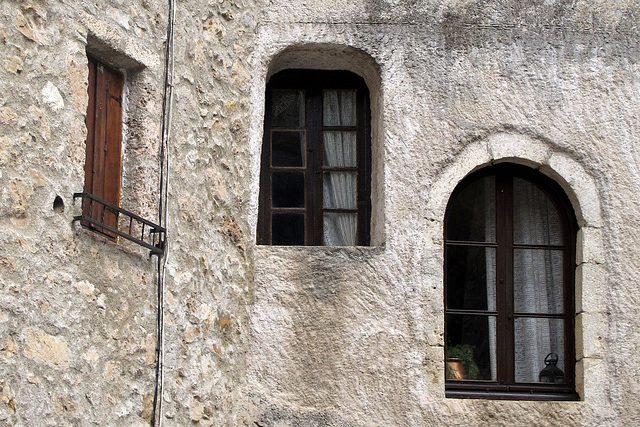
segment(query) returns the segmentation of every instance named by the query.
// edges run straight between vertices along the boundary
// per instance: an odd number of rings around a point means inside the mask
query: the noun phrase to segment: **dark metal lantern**
[[[558,361],[558,355],[555,353],[550,353],[545,357],[544,362],[546,366],[540,371],[539,376],[539,382],[552,383],[564,383],[564,375],[563,371],[556,366]]]

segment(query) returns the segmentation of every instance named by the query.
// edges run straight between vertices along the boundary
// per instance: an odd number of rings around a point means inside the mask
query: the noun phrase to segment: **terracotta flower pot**
[[[459,358],[449,358],[447,360],[446,379],[455,379],[460,380],[465,379],[466,374],[464,365],[463,364],[463,360]]]

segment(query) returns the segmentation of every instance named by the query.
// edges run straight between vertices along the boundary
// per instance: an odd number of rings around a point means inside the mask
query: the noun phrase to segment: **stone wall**
[[[0,266],[0,425],[145,425],[150,418],[155,374],[156,310],[155,260],[137,246],[123,242],[117,245],[80,228],[72,219],[81,212],[78,202],[74,206],[73,192],[83,192],[84,176],[88,70],[87,52],[126,73],[122,206],[153,220],[157,219],[158,149],[161,119],[163,42],[166,30],[166,8],[153,2],[106,1],[70,2],[44,1],[1,1],[0,5],[2,66],[0,72]],[[62,203],[53,206],[57,196]]]
[[[640,186],[640,63],[637,0],[607,1],[326,0],[322,2],[289,0],[189,0],[176,3],[174,100],[170,143],[169,244],[165,286],[165,374],[162,417],[165,425],[353,426],[476,425],[630,425],[640,414],[638,310]],[[158,169],[167,14],[167,4],[145,0],[73,2],[0,0],[2,66],[0,77],[0,422],[10,425],[146,425],[151,417],[156,361],[156,259],[133,244],[103,240],[71,221],[80,212],[70,196],[84,187],[87,52],[124,71],[127,80],[122,207],[157,221]],[[473,169],[498,160],[530,164],[558,181],[570,197],[580,224],[576,278],[578,386],[581,402],[510,402],[444,398],[442,224],[446,202],[457,183]],[[270,74],[285,67],[348,68],[364,76],[372,94],[374,177],[372,248],[291,248],[255,246],[265,83]],[[65,207],[52,207],[58,195]]]

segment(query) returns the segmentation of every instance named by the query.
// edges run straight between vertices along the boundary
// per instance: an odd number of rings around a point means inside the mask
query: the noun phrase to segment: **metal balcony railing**
[[[79,197],[82,201],[82,215],[74,216],[73,221],[81,221],[82,225],[111,238],[119,236],[136,243],[150,250],[152,255],[162,256],[164,252],[166,229],[124,209],[115,206],[88,193],[73,193],[74,204]]]

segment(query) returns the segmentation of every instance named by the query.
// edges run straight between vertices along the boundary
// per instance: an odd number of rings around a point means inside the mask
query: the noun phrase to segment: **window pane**
[[[514,243],[519,244],[552,245],[562,245],[562,232],[559,213],[550,198],[539,188],[530,182],[514,177],[513,184],[514,228]]]
[[[563,252],[559,250],[523,249],[515,249],[514,250],[514,303],[515,311],[521,313],[552,313],[556,314],[563,313]]]
[[[272,156],[271,158],[272,166],[280,166],[301,167],[305,167],[305,131],[273,131],[271,135],[272,141]]]
[[[325,90],[323,93],[323,126],[356,126],[356,91],[350,90]]]
[[[489,176],[474,181],[464,189],[452,200],[448,211],[446,236],[447,240],[466,241],[495,242],[496,230],[495,176]]]
[[[447,331],[445,352],[447,361],[446,379],[487,380],[496,380],[496,320],[494,316],[463,315],[450,314],[446,316]],[[461,359],[464,375],[457,375],[455,365],[451,365],[457,361],[450,359]]]
[[[491,248],[456,246],[448,246],[446,250],[447,273],[447,309],[466,309],[495,311],[496,307],[496,248]]]
[[[559,359],[557,367],[564,372],[564,353],[563,332],[564,322],[562,319],[516,318],[514,326],[515,342],[515,378],[516,382],[538,382],[540,371],[545,368],[544,359],[550,352],[558,354]]]
[[[274,172],[272,179],[272,207],[304,207],[304,174],[301,172]]]
[[[357,219],[357,214],[353,213],[333,213],[328,212],[324,213],[323,226],[323,244],[327,246],[354,246],[356,243]]]
[[[323,133],[324,151],[324,158],[323,162],[325,166],[338,167],[357,167],[356,148],[356,132],[348,131],[343,132],[337,131],[326,131]]]
[[[357,180],[357,176],[355,172],[329,172],[323,174],[323,192],[324,208],[352,209],[356,209],[356,198],[357,192],[356,188]]]
[[[304,245],[305,236],[304,235],[304,214],[273,214],[272,219],[272,244],[277,245]]]
[[[299,128],[304,127],[305,123],[304,92],[293,90],[274,90],[272,93],[272,112],[271,125],[275,127],[282,127]]]

